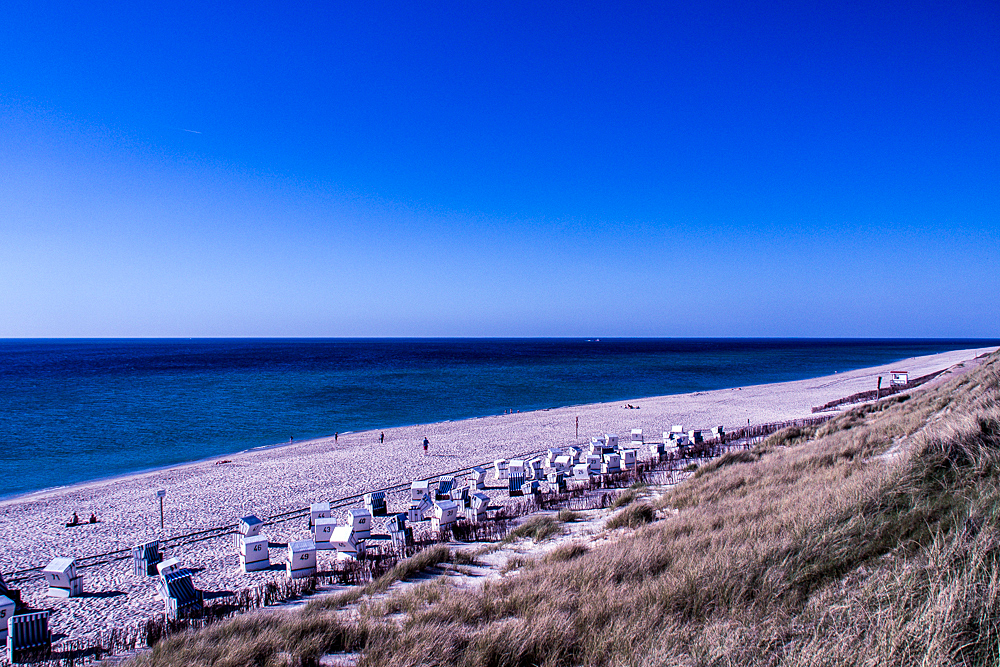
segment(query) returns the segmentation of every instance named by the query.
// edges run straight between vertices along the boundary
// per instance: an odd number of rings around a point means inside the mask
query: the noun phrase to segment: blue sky
[[[243,3],[81,4],[41,3],[7,5],[0,21],[0,337],[124,336],[727,336],[1000,337],[1000,7],[995,3],[506,3],[362,3]]]

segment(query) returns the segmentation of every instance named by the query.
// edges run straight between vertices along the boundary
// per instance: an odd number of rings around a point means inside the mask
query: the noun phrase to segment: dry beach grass
[[[570,542],[470,591],[436,583],[419,585],[384,602],[362,604],[350,622],[330,604],[283,616],[254,615],[220,627],[172,638],[136,662],[147,665],[216,664],[310,664],[324,654],[357,651],[362,665],[916,665],[996,665],[1000,636],[1000,354],[994,354],[977,369],[923,392],[858,407],[819,427],[779,432],[751,451],[727,455],[656,498],[636,491],[605,527],[618,538],[591,548]],[[558,519],[536,520],[522,533],[542,539],[558,528]]]
[[[899,365],[918,375],[958,366],[989,350],[964,350],[917,358],[895,364],[794,382],[631,400],[639,410],[624,410],[621,404],[598,404],[391,429],[384,445],[377,444],[378,432],[354,433],[272,449],[227,456],[231,463],[205,462],[45,492],[0,501],[0,569],[7,575],[14,571],[46,565],[54,556],[87,556],[130,547],[159,534],[158,508],[152,493],[157,489],[167,489],[167,536],[173,536],[229,524],[247,514],[269,517],[319,501],[352,495],[518,453],[579,443],[595,433],[625,433],[637,426],[653,436],[679,422],[689,427],[740,426],[749,416],[756,423],[811,416],[811,407],[873,386],[875,377]],[[153,582],[132,576],[127,561],[89,563],[83,570],[88,597],[65,600],[47,599],[38,572],[24,575],[14,582],[33,606],[53,608],[53,630],[71,640],[84,641],[105,627],[126,625],[160,613],[163,604],[153,598]],[[277,570],[246,574],[239,571],[230,537],[221,536],[172,547],[168,555],[179,557],[184,564],[197,570],[196,585],[209,593],[238,591],[282,578]],[[269,524],[264,532],[274,545],[307,536],[307,523],[302,519]],[[85,517],[95,511],[101,523],[66,529],[63,524],[73,510]],[[431,441],[431,456],[424,456],[418,445],[426,433]],[[281,561],[285,552],[277,545],[271,552],[272,563]],[[403,499],[392,497],[389,506],[398,511]],[[581,425],[579,438],[573,429],[577,415]]]

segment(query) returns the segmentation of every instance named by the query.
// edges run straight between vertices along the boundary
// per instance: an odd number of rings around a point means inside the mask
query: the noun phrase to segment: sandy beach
[[[153,598],[154,579],[134,577],[128,559],[83,568],[85,597],[64,599],[45,598],[45,587],[38,572],[11,576],[16,571],[43,566],[56,556],[84,557],[109,552],[161,537],[159,505],[154,492],[165,489],[165,533],[167,537],[233,524],[237,518],[251,513],[264,518],[305,507],[314,502],[337,499],[518,454],[581,443],[600,433],[617,433],[626,439],[631,428],[642,428],[648,440],[655,440],[674,423],[688,428],[735,427],[811,416],[811,407],[875,387],[876,378],[896,369],[908,370],[911,378],[946,369],[953,369],[934,382],[940,382],[976,358],[997,348],[980,348],[907,359],[892,364],[799,381],[494,416],[385,430],[385,443],[379,444],[379,430],[349,434],[242,453],[204,462],[31,494],[0,501],[0,571],[33,607],[53,609],[52,627],[57,636],[80,639],[107,625],[125,625],[162,612],[163,604]],[[241,574],[230,536],[190,544],[166,555],[178,557],[185,566],[199,569],[194,582],[205,591],[233,591],[284,576],[280,570]],[[266,526],[261,533],[277,544],[309,536],[306,520],[297,519]],[[95,513],[99,523],[68,528],[64,525],[75,511],[83,521]],[[390,511],[403,511],[403,497],[389,497]],[[271,563],[282,562],[284,549],[271,549]],[[420,445],[425,435],[431,443],[426,457]]]

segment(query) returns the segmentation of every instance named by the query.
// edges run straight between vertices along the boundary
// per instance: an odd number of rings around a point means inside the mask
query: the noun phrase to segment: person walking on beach
[[[428,451],[429,444],[429,440],[426,436],[423,440],[423,446],[424,454],[427,455]]]
[[[384,441],[385,435],[384,437],[384,432],[380,432],[380,444],[385,442]]]
[[[335,441],[336,443],[339,437],[339,432],[335,432]]]

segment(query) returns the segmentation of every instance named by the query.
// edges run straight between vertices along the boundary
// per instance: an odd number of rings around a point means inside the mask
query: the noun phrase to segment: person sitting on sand
[[[96,514],[92,513],[89,519],[89,523],[91,524],[95,524],[98,522],[97,519]]]
[[[73,514],[70,522],[66,524],[68,528],[69,527],[76,526],[80,524],[79,519],[77,513],[74,512]]]

